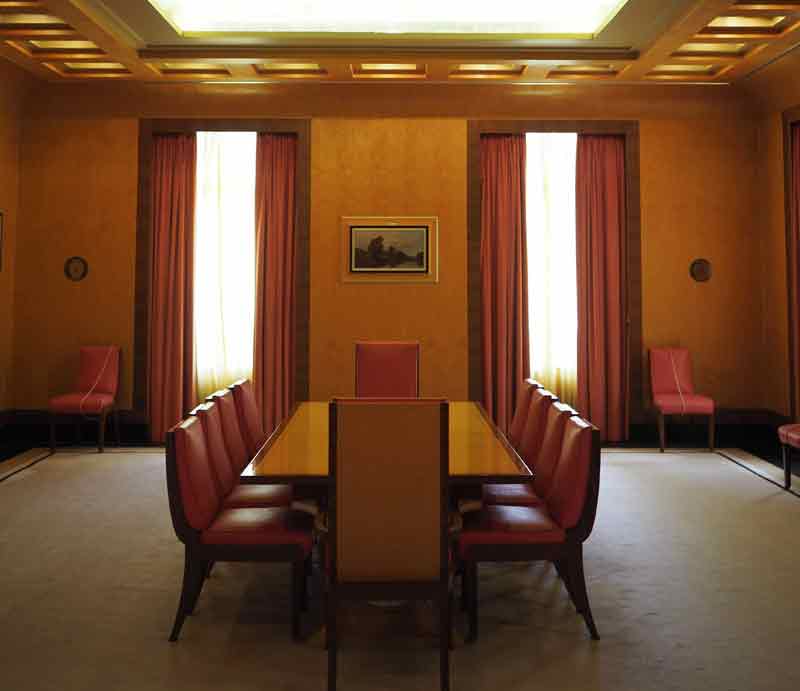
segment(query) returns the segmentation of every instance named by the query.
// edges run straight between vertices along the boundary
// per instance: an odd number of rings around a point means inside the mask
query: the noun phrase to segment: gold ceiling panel
[[[547,73],[547,79],[588,80],[604,80],[616,78],[620,72],[618,68],[610,64],[570,64],[558,66]]]
[[[268,61],[252,65],[256,73],[260,76],[281,79],[308,79],[323,78],[327,76],[328,71],[315,62],[291,61]]]
[[[386,63],[373,62],[368,63],[351,64],[351,72],[354,79],[395,79],[402,80],[425,79],[427,76],[427,69],[426,64],[385,62]]]
[[[452,66],[449,73],[449,77],[453,79],[489,79],[500,80],[517,79],[523,76],[527,68],[526,64],[510,63],[463,63]]]

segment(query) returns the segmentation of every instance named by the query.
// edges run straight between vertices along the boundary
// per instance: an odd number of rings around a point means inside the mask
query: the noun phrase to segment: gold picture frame
[[[389,217],[367,216],[347,216],[341,218],[341,281],[352,283],[438,283],[438,216],[395,216]]]

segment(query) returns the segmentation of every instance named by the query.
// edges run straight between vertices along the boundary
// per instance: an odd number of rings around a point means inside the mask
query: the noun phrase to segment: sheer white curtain
[[[227,386],[238,378],[251,376],[253,364],[255,278],[255,206],[256,132],[198,132],[195,218],[194,289],[194,334],[197,393],[200,400],[216,389]]]
[[[576,214],[575,193],[577,133],[527,133],[526,138],[526,213],[528,264],[529,322],[532,376],[569,404],[576,402],[577,375],[577,291],[576,268]]]

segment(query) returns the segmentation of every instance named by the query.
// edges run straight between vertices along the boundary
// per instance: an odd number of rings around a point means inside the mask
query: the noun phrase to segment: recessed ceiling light
[[[766,17],[760,16],[722,16],[715,19],[709,23],[708,27],[719,28],[744,28],[767,29],[774,27],[783,21],[787,17],[783,16]]]
[[[104,70],[127,70],[123,64],[115,62],[65,62],[64,65],[67,69],[79,71]]]
[[[29,41],[34,46],[39,49],[56,50],[72,50],[95,49],[99,48],[96,44],[90,41],[82,40],[44,40],[34,39]]]
[[[717,43],[687,43],[682,45],[677,52],[678,54],[685,53],[703,53],[726,54],[735,55],[742,52],[746,48],[747,44],[743,43],[726,43],[721,42]]]
[[[188,34],[213,32],[278,33],[284,32],[317,33],[443,34],[532,34],[590,36],[598,33],[629,0],[573,0],[568,3],[532,2],[528,0],[506,0],[502,3],[488,3],[483,0],[404,0],[401,12],[395,3],[380,3],[373,0],[306,0],[302,2],[272,3],[257,3],[246,0],[148,0],[180,33]]]

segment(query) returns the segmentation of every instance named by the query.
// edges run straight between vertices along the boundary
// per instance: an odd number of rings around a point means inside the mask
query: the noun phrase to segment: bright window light
[[[392,2],[376,2],[372,0],[298,0],[294,2],[255,2],[249,0],[148,0],[178,31],[185,33],[228,32],[262,32],[420,34],[533,34],[591,36],[598,33],[629,0],[568,0],[564,2],[537,2],[529,0],[507,0],[502,3],[492,3],[481,0],[398,0]]]
[[[575,196],[577,133],[527,133],[526,138],[526,227],[527,231],[530,367],[532,376],[568,403],[575,405],[577,384],[577,279],[576,256],[576,200]]]
[[[194,329],[197,387],[199,401],[218,388],[226,387],[237,379],[251,376],[253,363],[255,281],[255,208],[256,132],[197,132],[196,200],[195,205]]]

